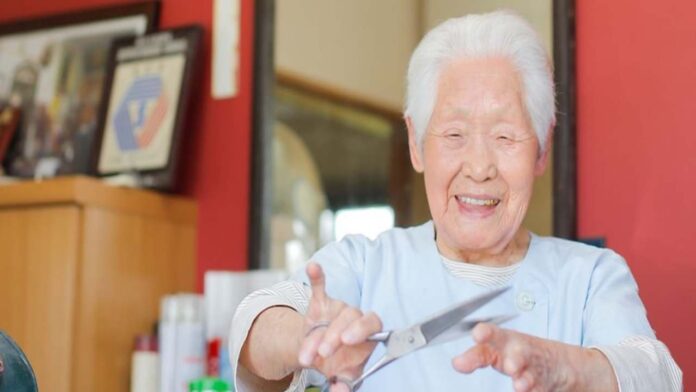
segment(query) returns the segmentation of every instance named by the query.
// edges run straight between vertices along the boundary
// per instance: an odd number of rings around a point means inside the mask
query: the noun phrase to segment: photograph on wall
[[[101,176],[122,173],[137,174],[145,187],[169,188],[174,174],[178,141],[185,112],[193,64],[201,33],[200,27],[185,27],[127,40],[115,42],[112,54],[111,71],[105,99],[106,104],[100,123],[101,134],[96,171]]]
[[[153,4],[145,3],[111,9],[101,9],[0,25],[0,102],[20,101],[22,120],[17,133],[17,140],[4,163],[8,174],[20,177],[33,177],[37,167],[50,162],[51,169],[49,175],[59,174],[88,173],[92,158],[97,119],[102,97],[110,46],[114,39],[129,36],[143,35],[152,27],[157,8]]]

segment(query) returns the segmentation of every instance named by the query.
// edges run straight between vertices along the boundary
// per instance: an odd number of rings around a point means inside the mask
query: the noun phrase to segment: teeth
[[[466,197],[460,196],[456,196],[457,199],[461,202],[462,202],[474,205],[483,206],[490,206],[497,205],[500,201],[496,199],[477,199]]]

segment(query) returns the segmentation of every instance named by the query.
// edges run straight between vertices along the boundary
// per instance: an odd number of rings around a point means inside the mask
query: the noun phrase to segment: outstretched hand
[[[454,358],[453,365],[456,370],[465,373],[471,373],[477,369],[490,366],[512,378],[515,392],[590,390],[619,391],[613,371],[608,361],[601,352],[539,338],[500,328],[492,324],[482,323],[473,328],[472,335],[476,345],[461,355]]]
[[[367,341],[367,337],[382,330],[382,323],[378,316],[371,312],[365,314],[360,310],[341,301],[331,298],[326,294],[324,273],[318,264],[311,262],[307,267],[306,271],[309,278],[312,290],[308,311],[305,317],[305,337],[301,345],[298,360],[303,367],[313,367],[329,378],[336,376],[348,379],[355,379],[360,375],[364,366],[375,347],[376,343]],[[331,386],[331,392],[347,391],[347,387],[341,383],[337,383]]]

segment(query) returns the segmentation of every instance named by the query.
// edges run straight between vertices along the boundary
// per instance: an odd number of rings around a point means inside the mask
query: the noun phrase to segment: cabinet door
[[[0,327],[16,340],[29,359],[35,371],[40,390],[63,392],[69,392],[72,359],[76,272],[78,248],[80,209],[73,205],[35,208],[0,209]]]
[[[159,303],[163,295],[180,291],[193,291],[195,279],[194,242],[195,228],[191,225],[183,225],[165,220],[138,215],[121,213],[93,207],[84,207],[84,218],[83,259],[80,277],[78,301],[79,314],[77,327],[79,338],[75,345],[76,365],[74,369],[75,390],[113,392],[128,391],[129,385],[130,361],[134,338],[139,334],[150,332],[159,314]]]

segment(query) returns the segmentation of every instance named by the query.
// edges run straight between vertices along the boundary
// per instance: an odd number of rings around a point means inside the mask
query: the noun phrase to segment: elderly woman
[[[417,227],[389,230],[373,241],[354,235],[317,251],[308,267],[293,280],[250,295],[240,306],[235,317],[230,348],[238,391],[303,390],[306,385],[323,382],[324,378],[355,379],[379,354],[367,337],[380,330],[406,327],[448,306],[500,286],[512,286],[507,295],[488,305],[498,311],[518,313],[518,317],[499,326],[480,323],[468,338],[412,353],[371,376],[361,386],[362,391],[490,390],[541,391],[581,390],[586,391],[681,390],[681,373],[664,345],[656,340],[626,262],[614,252],[556,238],[536,236],[521,226],[529,203],[535,178],[543,173],[547,163],[555,110],[552,77],[547,56],[537,36],[527,23],[512,13],[498,12],[449,20],[428,33],[414,52],[409,65],[406,113],[412,167],[423,174],[432,221]],[[340,381],[330,387],[333,391],[348,390]]]

